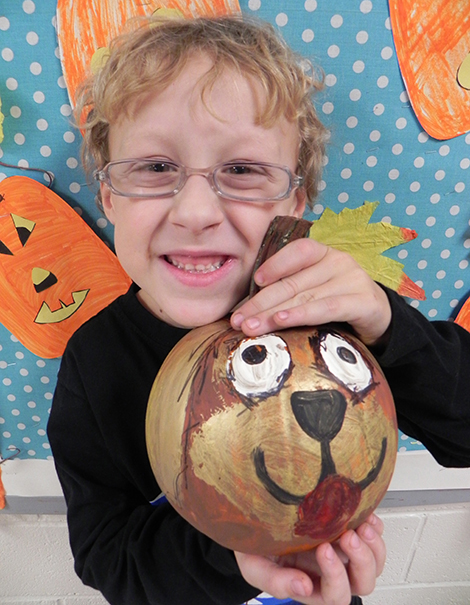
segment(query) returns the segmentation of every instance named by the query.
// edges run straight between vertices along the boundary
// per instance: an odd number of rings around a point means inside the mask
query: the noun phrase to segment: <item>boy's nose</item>
[[[193,174],[189,176],[184,188],[176,194],[173,199],[173,203],[169,217],[173,223],[184,227],[195,232],[199,232],[217,225],[223,221],[224,217],[221,206],[222,200],[213,190],[205,175]]]

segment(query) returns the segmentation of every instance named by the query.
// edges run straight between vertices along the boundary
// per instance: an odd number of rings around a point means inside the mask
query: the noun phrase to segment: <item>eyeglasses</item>
[[[115,195],[139,198],[160,198],[174,196],[183,188],[190,176],[197,175],[205,177],[216,194],[227,199],[250,202],[265,201],[279,201],[287,198],[293,190],[302,186],[304,177],[292,173],[287,167],[268,163],[244,162],[231,162],[218,164],[206,169],[192,169],[162,158],[128,159],[109,162],[103,169],[95,171],[94,178],[100,182],[106,184]]]

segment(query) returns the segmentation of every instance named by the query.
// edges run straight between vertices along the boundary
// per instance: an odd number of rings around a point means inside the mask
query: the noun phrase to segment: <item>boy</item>
[[[299,217],[316,195],[326,132],[316,116],[310,94],[320,86],[314,75],[278,38],[269,26],[255,25],[234,17],[214,20],[170,21],[146,26],[114,43],[107,65],[83,88],[76,114],[87,118],[82,124],[85,166],[96,165],[103,211],[114,225],[117,257],[134,282],[129,292],[76,331],[62,359],[48,430],[57,470],[68,505],[68,523],[76,570],[84,582],[99,589],[111,603],[189,605],[238,605],[264,590],[279,598],[292,598],[307,605],[351,602],[351,594],[369,594],[382,570],[385,555],[381,522],[373,516],[355,532],[345,532],[336,549],[325,543],[314,551],[272,560],[227,551],[193,529],[166,504],[155,503],[159,493],[146,453],[144,428],[147,400],[155,375],[168,352],[189,329],[226,316],[246,296],[254,262],[265,231],[274,215],[290,214]],[[260,334],[274,328],[322,323],[331,320],[348,321],[364,343],[380,349],[386,342],[392,314],[386,291],[372,281],[349,256],[307,239],[291,243],[261,266],[255,277],[262,290],[232,315],[232,325],[248,334]],[[391,295],[397,308],[403,305]]]

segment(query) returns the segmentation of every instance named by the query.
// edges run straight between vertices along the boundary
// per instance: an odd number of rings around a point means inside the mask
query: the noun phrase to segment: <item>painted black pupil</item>
[[[261,345],[251,345],[245,349],[242,353],[242,357],[243,361],[250,365],[256,365],[262,363],[266,359],[267,355],[267,351],[265,346]]]
[[[357,359],[353,352],[348,349],[348,348],[342,346],[338,346],[336,351],[339,358],[347,363],[353,364],[357,364]]]

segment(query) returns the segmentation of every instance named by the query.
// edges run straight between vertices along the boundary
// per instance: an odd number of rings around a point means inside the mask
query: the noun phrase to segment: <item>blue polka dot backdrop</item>
[[[468,190],[467,185],[470,163],[470,134],[439,142],[428,136],[415,117],[400,73],[391,28],[388,4],[385,0],[239,0],[243,12],[269,21],[279,30],[291,46],[322,68],[325,79],[325,89],[317,98],[318,113],[332,132],[319,195],[315,208],[305,216],[310,220],[318,219],[326,205],[337,213],[344,208],[355,208],[367,201],[379,201],[371,222],[384,221],[416,230],[419,236],[413,241],[389,251],[387,255],[403,263],[406,274],[426,291],[427,301],[409,301],[428,318],[447,320],[465,299],[469,288],[468,251],[470,247]],[[71,205],[103,240],[112,245],[112,228],[94,204],[95,190],[87,182],[80,165],[80,133],[71,126],[71,108],[60,63],[56,29],[56,2],[52,0],[9,0],[0,6],[0,96],[2,103],[4,139],[0,147],[0,161],[11,164],[46,169],[54,174],[53,190]],[[20,458],[49,458],[50,450],[46,435],[46,427],[60,359],[42,359],[32,354],[0,324],[0,453],[5,458],[11,448],[21,449]],[[21,173],[47,184],[47,178],[40,173],[26,172],[0,166],[0,180]],[[420,449],[422,445],[401,435],[400,450]]]

